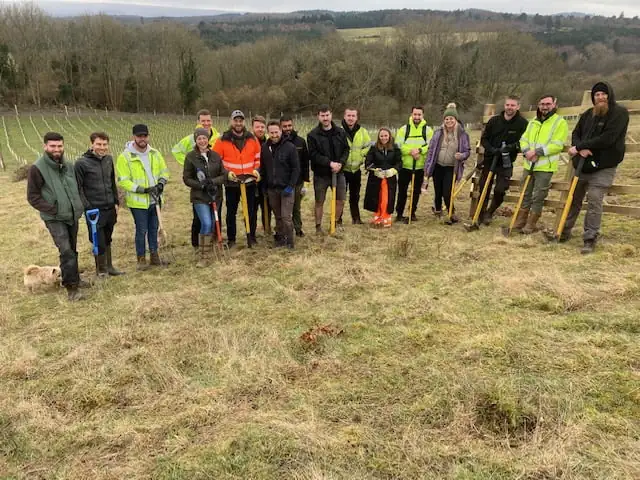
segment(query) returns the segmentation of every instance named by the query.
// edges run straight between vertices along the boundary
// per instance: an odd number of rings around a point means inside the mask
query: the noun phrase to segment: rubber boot
[[[158,253],[159,252],[151,252],[150,255],[150,265],[153,266],[159,266],[164,267],[170,264],[166,261],[161,259]]]
[[[199,234],[199,257],[197,262],[196,267],[203,268],[208,266],[208,262],[209,252],[211,248],[211,244],[210,243],[211,239],[211,235],[207,235]]]
[[[106,254],[99,255],[101,254],[95,256],[96,273],[96,277],[100,279],[105,279],[108,275],[106,264]]]
[[[537,224],[541,214],[533,212],[528,216],[527,222],[525,226],[522,230],[521,233],[528,235],[538,231]]]
[[[106,264],[106,272],[111,276],[118,276],[123,275],[126,273],[124,272],[119,270],[114,267],[112,261],[111,245],[108,245],[105,250]]]
[[[146,257],[144,256],[138,256],[137,259],[136,271],[145,271],[149,269],[150,268],[146,261]]]
[[[529,215],[529,209],[527,209],[521,208],[518,212],[513,228],[514,231],[522,231],[522,229],[526,226],[528,217]]]

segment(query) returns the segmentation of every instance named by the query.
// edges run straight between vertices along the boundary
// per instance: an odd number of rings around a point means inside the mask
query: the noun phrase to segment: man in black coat
[[[314,173],[315,213],[316,233],[322,234],[321,226],[323,213],[323,208],[327,189],[332,185],[332,175],[337,174],[336,191],[332,193],[336,196],[336,219],[341,217],[346,196],[346,180],[342,169],[346,162],[350,152],[345,131],[333,123],[331,108],[327,105],[321,105],[318,109],[318,116],[319,124],[308,134],[307,139],[311,168]]]
[[[276,219],[276,235],[277,241],[276,246],[285,246],[294,249],[294,231],[292,218],[294,202],[294,192],[296,184],[300,176],[300,165],[296,148],[288,137],[283,137],[279,121],[270,121],[267,127],[269,138],[261,147],[261,159],[260,174],[267,187],[269,202],[274,211]]]
[[[584,223],[583,246],[580,253],[587,254],[593,252],[598,238],[601,224],[603,198],[614,181],[617,165],[624,160],[626,135],[629,122],[629,114],[626,108],[616,103],[613,89],[608,83],[598,82],[592,88],[591,95],[593,106],[582,114],[572,134],[572,145],[568,152],[573,158],[573,166],[577,167],[580,157],[585,158],[584,163],[574,195],[572,205],[559,241],[567,241],[576,222],[586,195],[588,205]]]
[[[293,117],[285,115],[281,117],[280,124],[283,136],[287,136],[296,148],[300,165],[300,175],[295,188],[295,194],[293,212],[293,222],[294,228],[298,237],[304,237],[304,233],[302,229],[301,202],[306,193],[305,182],[310,182],[310,174],[309,155],[306,140],[299,136],[294,128]]]
[[[480,192],[484,188],[494,157],[499,156],[492,181],[496,181],[491,203],[488,209],[489,195],[487,195],[481,211],[480,221],[486,225],[490,223],[495,212],[501,205],[508,190],[513,171],[513,165],[520,150],[520,139],[526,130],[528,123],[526,119],[519,114],[520,102],[517,96],[510,95],[506,97],[503,111],[498,115],[493,116],[487,123],[481,137],[481,144],[484,150],[483,161],[476,168],[483,168],[480,183]],[[493,186],[489,185],[488,194]]]
[[[98,235],[98,254],[95,258],[96,266],[96,275],[100,277],[109,275],[115,276],[124,274],[113,266],[111,249],[112,237],[117,218],[117,208],[119,204],[118,193],[112,156],[108,154],[109,138],[105,132],[95,132],[90,135],[91,148],[75,162],[75,172],[78,189],[85,211],[95,209],[99,210],[98,222],[96,226]],[[91,224],[87,218],[87,224],[90,242],[92,240]]]

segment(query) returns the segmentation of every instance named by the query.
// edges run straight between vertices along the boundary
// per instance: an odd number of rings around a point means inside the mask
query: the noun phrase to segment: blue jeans
[[[213,221],[213,214],[211,206],[209,204],[199,203],[194,203],[193,205],[200,222],[200,235],[208,235],[212,233]]]
[[[155,204],[146,209],[132,208],[130,210],[133,216],[135,225],[135,242],[136,254],[140,257],[145,256],[145,237],[148,237],[149,251],[155,254],[158,250],[158,219]]]

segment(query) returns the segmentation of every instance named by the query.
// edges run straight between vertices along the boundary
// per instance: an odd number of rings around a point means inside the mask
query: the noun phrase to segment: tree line
[[[557,52],[534,39],[531,35],[513,31],[504,31],[483,35],[471,32],[452,32],[448,23],[436,21],[409,24],[401,29],[391,42],[362,43],[344,40],[335,33],[314,39],[297,42],[286,36],[275,36],[256,42],[212,50],[199,35],[197,27],[174,22],[153,22],[140,25],[125,24],[103,15],[54,20],[32,4],[0,6],[0,94],[5,105],[19,104],[37,108],[65,105],[75,105],[133,112],[194,112],[202,106],[226,116],[235,107],[274,117],[284,112],[303,114],[311,113],[318,104],[328,103],[337,109],[350,105],[360,109],[370,123],[387,124],[405,120],[412,104],[424,104],[429,119],[436,119],[448,102],[455,101],[469,119],[478,117],[483,104],[507,94],[525,95],[524,103],[535,103],[536,95],[549,91],[556,92],[562,104],[579,104],[582,89],[589,87],[593,79],[581,72],[570,71]]]

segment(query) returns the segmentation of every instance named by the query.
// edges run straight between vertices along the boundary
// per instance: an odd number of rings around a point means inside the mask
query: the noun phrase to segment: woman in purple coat
[[[464,163],[470,155],[470,142],[469,137],[462,125],[458,120],[458,114],[455,103],[449,103],[444,113],[443,125],[435,131],[429,144],[427,159],[425,165],[425,189],[430,177],[433,177],[434,193],[434,206],[432,210],[436,216],[442,216],[442,201],[444,200],[447,210],[449,209],[454,179],[454,173],[456,182],[462,178],[464,170]],[[454,213],[445,223],[452,224],[460,221]]]

